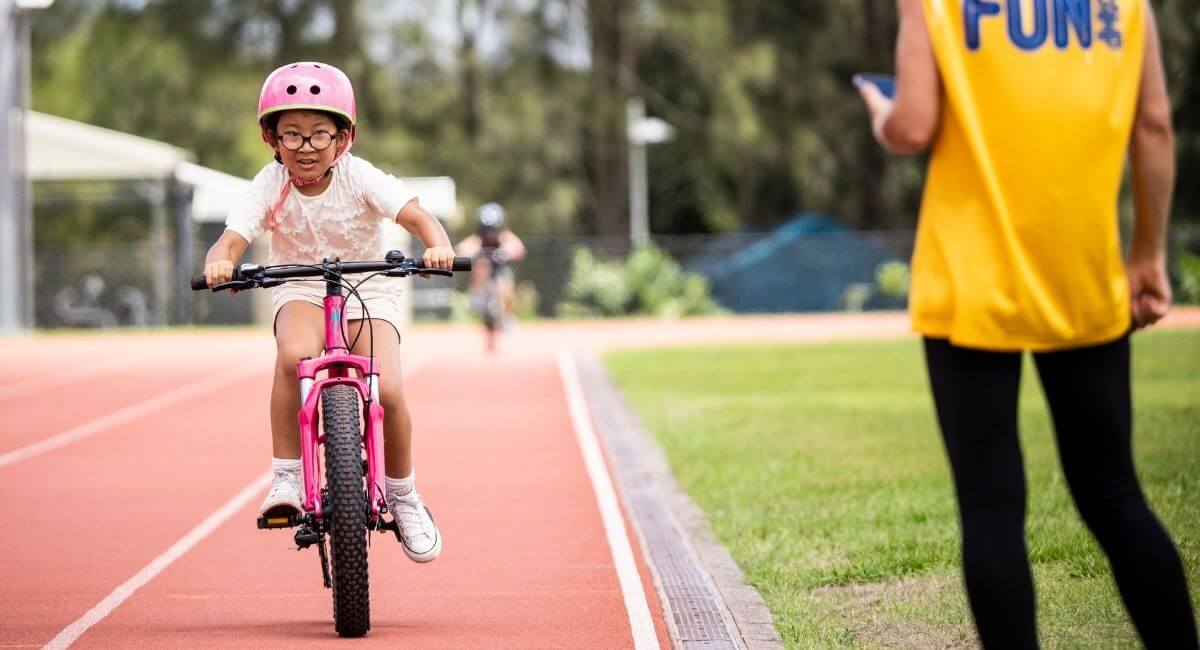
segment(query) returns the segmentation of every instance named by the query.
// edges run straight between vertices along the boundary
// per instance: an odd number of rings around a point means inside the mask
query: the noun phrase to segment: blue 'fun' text
[[[1068,49],[1073,39],[1082,49],[1091,49],[1094,40],[1099,40],[1114,50],[1122,46],[1122,37],[1119,27],[1119,11],[1118,0],[1032,0],[1031,16],[1026,16],[1026,8],[1030,3],[1017,0],[964,0],[963,12],[966,41],[969,50],[978,50],[981,46],[981,23],[986,19],[1006,19],[1009,40],[1022,50],[1031,51],[1040,49],[1053,34],[1054,45],[1060,49]]]

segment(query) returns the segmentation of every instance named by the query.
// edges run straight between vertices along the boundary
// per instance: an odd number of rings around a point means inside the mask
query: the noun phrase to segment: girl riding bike
[[[423,267],[451,270],[454,254],[447,234],[438,221],[419,206],[416,196],[399,180],[349,153],[356,136],[356,106],[351,82],[341,70],[323,63],[299,62],[280,67],[267,77],[260,95],[258,118],[263,140],[273,149],[275,160],[263,168],[226,220],[227,228],[206,255],[205,278],[210,287],[231,280],[239,258],[256,238],[270,231],[270,264],[321,264],[323,259],[379,259],[386,251],[380,220],[392,219],[425,243]],[[373,356],[380,369],[380,401],[387,414],[384,424],[387,507],[397,522],[406,555],[416,562],[430,562],[439,555],[443,539],[415,486],[411,452],[412,426],[401,383],[399,325],[402,317],[395,290],[385,276],[367,280],[345,306],[353,355]],[[278,518],[301,514],[303,503],[298,416],[300,401],[297,362],[322,354],[325,331],[323,304],[325,283],[293,282],[272,288],[277,355],[271,399],[271,416],[274,482],[261,506],[261,515]]]

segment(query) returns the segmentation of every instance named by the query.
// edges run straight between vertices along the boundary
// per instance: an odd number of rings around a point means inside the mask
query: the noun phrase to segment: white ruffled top
[[[397,178],[380,170],[366,160],[347,154],[334,167],[332,182],[322,194],[309,198],[293,187],[279,212],[279,227],[271,234],[269,264],[311,264],[336,257],[346,261],[378,260],[386,253],[381,221],[385,219],[394,221],[398,213],[415,195]],[[227,216],[226,227],[252,242],[266,231],[267,217],[287,177],[286,166],[272,161],[257,174],[237,205]]]

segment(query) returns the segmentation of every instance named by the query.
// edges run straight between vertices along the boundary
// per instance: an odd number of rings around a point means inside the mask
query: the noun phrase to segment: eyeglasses
[[[335,139],[336,135],[323,130],[318,130],[311,135],[306,136],[294,131],[290,131],[278,134],[277,135],[282,146],[291,151],[296,151],[302,148],[306,142],[315,150],[320,151],[329,147]]]

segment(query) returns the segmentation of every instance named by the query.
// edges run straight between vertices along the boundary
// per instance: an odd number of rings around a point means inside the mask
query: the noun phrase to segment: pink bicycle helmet
[[[260,122],[270,114],[290,110],[320,110],[340,115],[349,120],[352,126],[356,124],[356,106],[353,89],[349,78],[336,67],[316,62],[297,62],[280,67],[271,73],[264,82],[258,106],[258,118]]]

